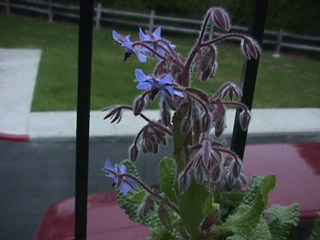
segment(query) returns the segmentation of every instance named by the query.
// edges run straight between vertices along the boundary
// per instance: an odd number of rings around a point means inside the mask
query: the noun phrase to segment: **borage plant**
[[[230,30],[230,21],[227,12],[220,8],[210,8],[205,16],[199,36],[188,57],[184,57],[176,51],[176,46],[166,39],[161,37],[161,27],[152,32],[139,29],[140,41],[132,41],[130,35],[124,36],[113,30],[113,38],[126,49],[125,60],[133,55],[137,56],[140,62],[146,62],[151,58],[156,58],[158,62],[153,72],[148,75],[140,69],[134,70],[138,89],[144,91],[135,100],[133,106],[119,105],[106,108],[107,114],[105,118],[117,123],[121,121],[123,111],[127,110],[132,111],[134,115],[145,120],[146,124],[138,133],[129,149],[130,160],[125,160],[115,166],[107,159],[104,169],[106,176],[112,178],[117,190],[119,203],[132,220],[149,226],[151,239],[226,239],[230,240],[243,239],[249,240],[286,239],[292,227],[296,225],[299,215],[297,203],[287,207],[275,205],[267,209],[268,195],[277,182],[274,176],[259,177],[255,176],[251,181],[249,190],[243,190],[247,183],[247,179],[243,171],[243,161],[227,147],[225,142],[218,139],[225,129],[226,107],[231,106],[241,107],[240,122],[242,129],[247,129],[251,116],[248,107],[241,103],[242,90],[233,83],[226,83],[215,93],[208,93],[191,86],[191,76],[195,75],[204,82],[213,78],[217,69],[217,51],[216,44],[227,39],[240,39],[243,53],[247,59],[258,58],[261,50],[257,42],[249,36],[239,33],[225,33],[213,39],[206,39],[206,30],[210,23],[225,31]],[[137,159],[140,152],[157,154],[161,145],[167,145],[168,137],[172,137],[174,146],[173,158],[166,157],[160,161],[158,168],[160,190],[148,186],[142,182],[133,163]],[[160,96],[160,120],[149,119],[143,112],[148,102],[153,100]]]

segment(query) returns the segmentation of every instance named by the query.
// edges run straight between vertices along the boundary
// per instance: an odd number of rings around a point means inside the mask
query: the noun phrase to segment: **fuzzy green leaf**
[[[132,174],[133,175],[139,179],[141,180],[137,169],[135,165],[136,164],[134,164],[129,160],[128,159],[121,161],[120,165],[121,164],[122,164],[126,166],[128,171],[128,173]]]
[[[159,231],[153,232],[152,233],[152,238],[151,236],[150,240],[180,240],[181,238],[175,236],[169,233],[167,229],[165,228],[161,229],[157,230]]]
[[[167,157],[161,160],[159,165],[158,168],[159,180],[161,189],[164,194],[173,202],[177,202],[177,198],[176,193],[174,187],[176,175],[176,167],[175,160],[171,158]]]
[[[315,219],[313,230],[312,230],[310,238],[307,240],[319,240],[320,238],[320,212],[318,212],[316,220]]]
[[[227,238],[227,240],[270,240],[272,239],[273,240],[270,233],[268,225],[264,219],[264,218],[261,217],[258,223],[255,227],[253,227],[248,231],[240,234],[236,234]]]
[[[256,194],[251,206],[243,203],[239,205],[234,214],[229,217],[226,221],[221,227],[225,230],[229,230],[236,234],[242,235],[249,232],[259,223],[262,216],[263,211],[267,205],[269,192],[273,189],[276,183],[276,179],[275,176],[267,176],[262,178],[262,182]],[[250,190],[247,194],[251,194]]]
[[[260,190],[263,183],[264,176],[260,176],[254,175],[250,183],[250,187],[248,191],[245,195],[241,202],[241,204],[249,205],[251,206],[254,202],[257,194],[259,190]]]
[[[267,223],[268,221],[269,228],[272,235],[272,239],[275,240],[286,240],[289,234],[291,229],[296,226],[299,220],[299,208],[297,203],[295,203],[290,206],[286,207],[287,206],[274,205],[272,206],[263,213],[269,217]]]
[[[200,239],[200,224],[203,220],[206,215],[205,214],[207,199],[210,196],[206,188],[198,183],[193,179],[191,184],[187,191],[181,196],[180,207],[181,211],[180,213],[182,221],[187,230],[191,235],[193,239]]]

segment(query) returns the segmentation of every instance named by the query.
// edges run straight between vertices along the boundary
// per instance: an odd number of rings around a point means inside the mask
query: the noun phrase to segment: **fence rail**
[[[152,31],[156,27],[161,25],[164,30],[173,32],[189,34],[198,34],[201,20],[170,17],[157,15],[153,10],[148,14],[144,13],[138,13],[127,11],[117,10],[104,8],[101,3],[97,3],[94,9],[94,19],[95,27],[98,28],[102,25],[107,25],[111,23],[133,26],[140,26],[148,29]],[[8,15],[12,13],[34,13],[47,16],[50,23],[54,20],[54,17],[61,17],[67,20],[70,19],[75,20],[79,19],[79,7],[74,5],[70,5],[58,3],[54,3],[53,0],[0,0],[0,10],[4,10]],[[263,44],[275,47],[275,51],[274,56],[279,58],[281,49],[285,48],[306,51],[320,52],[320,37],[303,35],[286,32],[281,29],[278,31],[272,31],[266,30],[264,33],[264,37]],[[236,32],[245,32],[248,30],[246,27],[233,25],[231,31]],[[215,35],[221,35],[223,32],[213,32],[213,28],[210,28],[207,33],[211,38]]]

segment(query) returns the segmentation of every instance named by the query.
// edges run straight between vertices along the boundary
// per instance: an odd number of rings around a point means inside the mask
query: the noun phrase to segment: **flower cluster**
[[[149,75],[145,74],[142,69],[136,69],[135,74],[138,89],[144,92],[134,100],[133,107],[122,105],[105,108],[110,113],[104,118],[110,118],[112,122],[120,123],[123,109],[132,110],[135,116],[139,116],[146,120],[147,124],[137,135],[129,151],[131,161],[138,159],[139,152],[157,154],[161,144],[166,145],[168,136],[173,136],[173,119],[172,112],[183,117],[179,123],[181,134],[185,136],[190,135],[192,139],[185,150],[191,158],[187,159],[183,172],[179,173],[181,190],[187,190],[187,183],[192,172],[199,182],[206,182],[220,190],[227,186],[233,189],[241,189],[247,182],[243,172],[241,159],[224,145],[216,140],[221,136],[226,126],[225,117],[227,106],[235,106],[243,109],[240,115],[240,124],[243,129],[247,129],[251,116],[248,108],[240,102],[242,95],[241,89],[232,83],[227,83],[214,94],[205,92],[190,85],[191,74],[195,74],[199,79],[206,81],[213,78],[217,69],[217,51],[216,44],[224,40],[237,38],[241,40],[241,48],[246,59],[258,58],[261,50],[256,41],[246,35],[238,33],[227,33],[210,40],[205,40],[205,31],[210,21],[223,30],[229,31],[231,26],[229,16],[225,10],[220,8],[210,8],[204,20],[201,32],[197,42],[186,59],[176,51],[176,46],[166,39],[161,37],[161,27],[156,28],[152,33],[139,28],[139,40],[133,42],[130,35],[124,36],[113,30],[113,39],[120,43],[122,47],[126,48],[125,60],[135,54],[141,62],[145,62],[154,57],[159,61],[153,73]],[[143,113],[148,101],[152,101],[160,94],[162,98],[160,106],[161,119],[157,121],[148,119]]]
[[[172,172],[163,175],[172,177],[161,180],[165,182],[163,193],[150,188],[143,183],[132,173],[128,173],[125,165],[113,166],[108,159],[104,169],[107,173],[106,176],[113,179],[114,184],[123,194],[127,195],[131,189],[136,189],[138,185],[146,191],[144,199],[137,209],[139,220],[147,217],[150,211],[158,211],[159,220],[169,230],[172,219],[183,218],[183,211],[182,207],[186,200],[182,196],[192,196],[194,189],[189,186],[198,186],[204,193],[211,192],[215,194],[221,194],[226,191],[239,191],[249,182],[243,172],[243,164],[241,159],[229,149],[224,141],[219,140],[226,127],[226,111],[229,106],[234,106],[242,109],[240,116],[240,126],[247,131],[251,116],[250,112],[247,106],[241,103],[242,93],[241,89],[232,83],[226,83],[214,93],[206,92],[191,86],[191,80],[192,74],[204,82],[214,78],[217,68],[217,49],[216,44],[224,40],[237,38],[241,40],[241,49],[247,59],[258,59],[261,50],[257,42],[250,37],[240,33],[225,33],[213,39],[206,39],[206,29],[210,23],[225,31],[229,31],[231,27],[229,16],[226,11],[220,8],[210,8],[206,15],[197,42],[186,58],[176,51],[176,46],[161,36],[161,28],[159,27],[152,32],[139,29],[139,40],[133,41],[129,35],[124,36],[113,30],[113,38],[125,48],[125,60],[135,54],[141,63],[153,58],[157,59],[157,65],[152,73],[146,74],[140,69],[135,69],[135,76],[137,83],[136,89],[143,91],[133,102],[133,106],[119,105],[109,107],[103,110],[108,112],[105,118],[117,123],[121,121],[123,110],[131,110],[135,116],[140,117],[146,121],[146,125],[139,131],[129,149],[129,157],[132,162],[137,160],[141,152],[157,154],[161,145],[166,145],[169,137],[173,139],[174,149],[174,160],[164,160],[167,168],[170,164]],[[211,214],[200,223],[202,234],[208,235],[213,234],[208,229],[222,217],[220,210],[213,209]],[[143,112],[149,101],[154,101],[159,95],[160,101],[160,120],[149,119]],[[188,226],[176,229],[184,239],[189,239],[189,235],[196,236]],[[170,184],[171,189],[167,190]]]

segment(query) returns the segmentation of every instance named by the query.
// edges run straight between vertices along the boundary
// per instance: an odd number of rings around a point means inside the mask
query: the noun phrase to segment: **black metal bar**
[[[241,85],[243,93],[243,98],[242,96],[241,102],[247,105],[251,110],[252,105],[255,87],[258,68],[259,62],[259,58],[245,61],[244,65],[244,69],[242,75]],[[268,0],[254,0],[254,12],[252,24],[249,30],[249,35],[258,41],[261,46],[263,35],[267,13],[268,4]],[[247,131],[241,129],[239,121],[239,117],[241,110],[239,107],[236,112],[232,139],[231,142],[231,149],[243,160],[247,136]]]
[[[87,204],[88,182],[88,166],[89,144],[89,126],[90,104],[91,74],[92,48],[93,15],[93,0],[80,0],[79,42],[78,57],[78,89],[77,112],[76,149],[76,183],[75,212],[75,240],[82,240],[86,239],[87,229]]]

